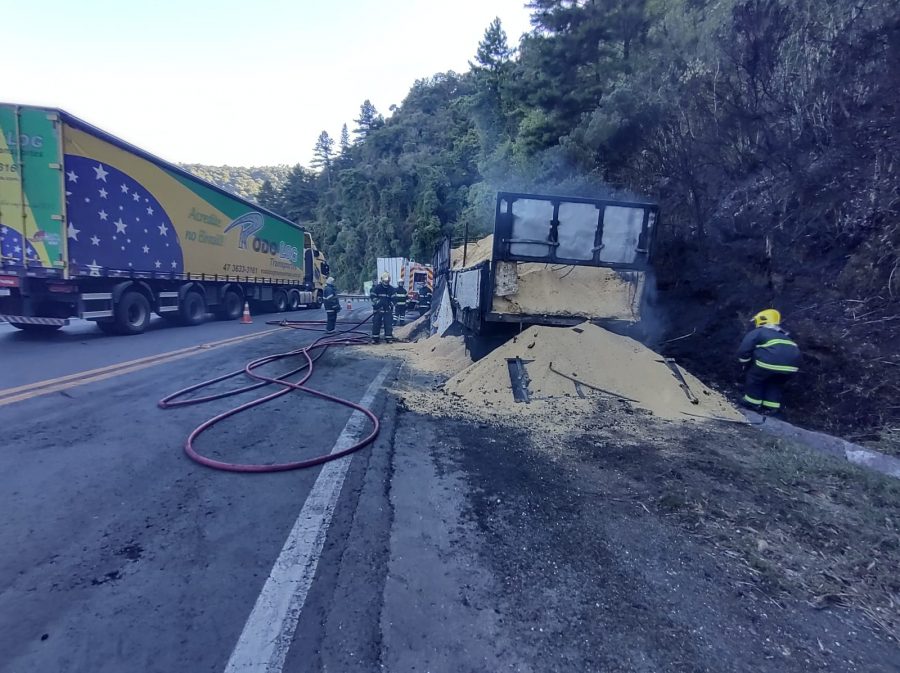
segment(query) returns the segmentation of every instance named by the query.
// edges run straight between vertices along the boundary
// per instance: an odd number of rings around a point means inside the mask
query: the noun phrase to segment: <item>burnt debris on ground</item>
[[[576,474],[584,500],[577,508],[604,508],[611,501],[674,526],[725,568],[724,581],[741,601],[751,599],[774,608],[846,608],[887,639],[900,639],[900,582],[894,570],[900,566],[900,483],[810,452],[795,444],[765,436],[740,422],[743,417],[719,394],[684,370],[680,370],[700,404],[694,406],[662,358],[636,342],[589,324],[573,328],[531,328],[474,364],[468,359],[462,337],[433,337],[392,350],[407,359],[417,383],[398,387],[408,409],[465,426],[466,450],[485,451],[474,438],[482,432],[516,433],[515,450]],[[506,364],[515,357],[527,362],[532,403],[515,403]],[[568,498],[547,480],[535,497],[549,502]],[[827,660],[836,647],[823,642],[809,653],[810,661]],[[508,445],[489,447],[494,454]],[[704,415],[724,422],[703,420]]]

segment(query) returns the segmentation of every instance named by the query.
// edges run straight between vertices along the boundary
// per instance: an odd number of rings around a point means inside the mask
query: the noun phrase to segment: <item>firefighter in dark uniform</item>
[[[325,286],[323,296],[326,315],[326,334],[333,334],[335,331],[337,314],[341,309],[340,301],[335,286],[335,279],[332,277],[328,277]]]
[[[372,337],[374,343],[380,343],[380,333],[383,326],[385,341],[389,343],[393,341],[392,331],[393,321],[395,288],[390,284],[391,278],[389,273],[385,272],[381,275],[380,282],[373,285],[369,295],[373,306],[373,322]]]
[[[397,324],[403,324],[405,319],[407,307],[408,294],[402,285],[397,285],[395,297],[395,305],[397,321]]]
[[[742,401],[743,405],[755,410],[779,416],[782,406],[783,387],[790,377],[799,371],[802,357],[799,347],[790,337],[789,333],[781,327],[781,315],[776,309],[767,309],[760,312],[753,317],[755,328],[745,336],[738,350],[739,361],[746,369],[745,393]]]
[[[427,313],[430,308],[432,297],[432,289],[426,284],[424,284],[421,289],[419,295],[419,312],[421,316]]]

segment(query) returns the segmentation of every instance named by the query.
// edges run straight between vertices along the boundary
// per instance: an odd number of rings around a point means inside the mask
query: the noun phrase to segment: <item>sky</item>
[[[324,129],[337,140],[343,122],[352,130],[361,102],[369,98],[386,117],[391,104],[399,105],[415,80],[449,70],[465,72],[487,25],[499,16],[513,46],[530,25],[525,0],[143,0],[42,0],[38,1],[0,0],[4,18],[4,64],[0,87],[0,101],[58,107],[169,161],[240,166],[309,163],[316,138]]]

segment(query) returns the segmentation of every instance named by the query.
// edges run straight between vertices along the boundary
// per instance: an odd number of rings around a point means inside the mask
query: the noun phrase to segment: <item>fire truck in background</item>
[[[393,284],[406,290],[408,296],[407,307],[409,311],[417,311],[422,315],[430,309],[433,286],[433,270],[431,265],[419,263],[402,257],[378,257],[377,262],[377,277],[386,272],[390,274]]]

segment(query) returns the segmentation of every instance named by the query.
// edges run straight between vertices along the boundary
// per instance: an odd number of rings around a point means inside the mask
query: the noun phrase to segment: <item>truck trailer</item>
[[[26,331],[54,331],[75,317],[93,321],[106,333],[137,334],[145,330],[153,312],[187,325],[200,323],[209,310],[222,319],[238,319],[246,302],[277,312],[321,305],[327,262],[304,227],[226,191],[59,109],[0,103],[0,319]]]
[[[646,202],[501,192],[497,195],[493,235],[467,248],[465,263],[462,248],[451,252],[447,241],[435,257],[439,275],[438,292],[449,298],[454,320],[478,335],[500,334],[529,325],[572,326],[588,320],[617,331],[639,336],[659,210],[655,204]],[[446,277],[446,290],[440,287]]]

